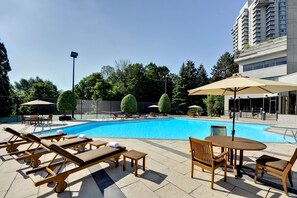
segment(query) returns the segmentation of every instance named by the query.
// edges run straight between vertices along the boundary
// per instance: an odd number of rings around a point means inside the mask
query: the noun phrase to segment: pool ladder
[[[285,132],[283,137],[285,141],[296,146],[297,146],[297,128],[286,128]],[[286,139],[287,138],[285,137],[289,135],[286,133],[291,132],[293,139],[294,137],[295,142],[290,142],[290,141]]]

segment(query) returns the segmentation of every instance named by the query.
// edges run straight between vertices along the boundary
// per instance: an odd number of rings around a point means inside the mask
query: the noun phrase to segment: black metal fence
[[[115,113],[121,113],[121,106],[120,108],[121,101],[115,101],[93,100],[86,100],[78,99],[76,108],[75,113],[75,119],[101,119],[110,118]],[[38,98],[42,100],[54,103],[51,105],[47,105],[31,106],[25,107],[20,104],[22,103],[15,104],[16,112],[15,116],[4,117],[0,118],[0,123],[9,122],[19,122],[20,120],[19,115],[25,114],[26,115],[37,115],[35,114],[42,115],[53,114],[54,118],[58,118],[60,114],[57,109],[57,98]],[[148,102],[138,102],[138,114],[147,114],[153,109],[147,107],[151,105],[156,103]]]

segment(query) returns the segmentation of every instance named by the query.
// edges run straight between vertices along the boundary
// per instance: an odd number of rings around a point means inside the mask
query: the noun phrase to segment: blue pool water
[[[83,134],[88,136],[99,137],[135,138],[167,139],[172,139],[187,140],[191,136],[196,138],[203,139],[210,135],[210,125],[227,126],[227,135],[231,136],[232,123],[226,122],[196,120],[177,118],[170,118],[168,119],[156,119],[136,120],[114,121],[98,122],[63,128],[61,129],[68,134]],[[236,132],[234,136],[252,139],[263,142],[284,142],[282,135],[267,132],[264,130],[270,126],[268,125],[252,124],[236,123],[235,128]]]

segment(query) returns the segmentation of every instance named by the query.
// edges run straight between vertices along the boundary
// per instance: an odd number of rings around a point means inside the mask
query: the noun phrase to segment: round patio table
[[[205,140],[211,141],[214,146],[224,147],[225,148],[233,149],[235,150],[234,155],[234,163],[233,167],[235,176],[242,177],[241,173],[243,160],[243,151],[246,150],[253,151],[257,151],[266,149],[267,146],[263,143],[253,140],[245,138],[235,137],[233,142],[231,136],[209,136],[205,138]],[[239,163],[238,166],[236,162],[237,157],[237,150],[241,151],[240,152]]]

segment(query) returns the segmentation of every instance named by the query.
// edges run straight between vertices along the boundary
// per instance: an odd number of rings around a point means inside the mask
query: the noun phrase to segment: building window
[[[244,72],[254,70],[270,67],[278,66],[280,65],[287,64],[287,57],[279,57],[281,58],[277,58],[269,60],[253,63],[251,64],[243,65],[243,70]]]
[[[297,114],[296,103],[296,91],[290,91],[289,94],[289,112],[287,113],[292,114]]]

